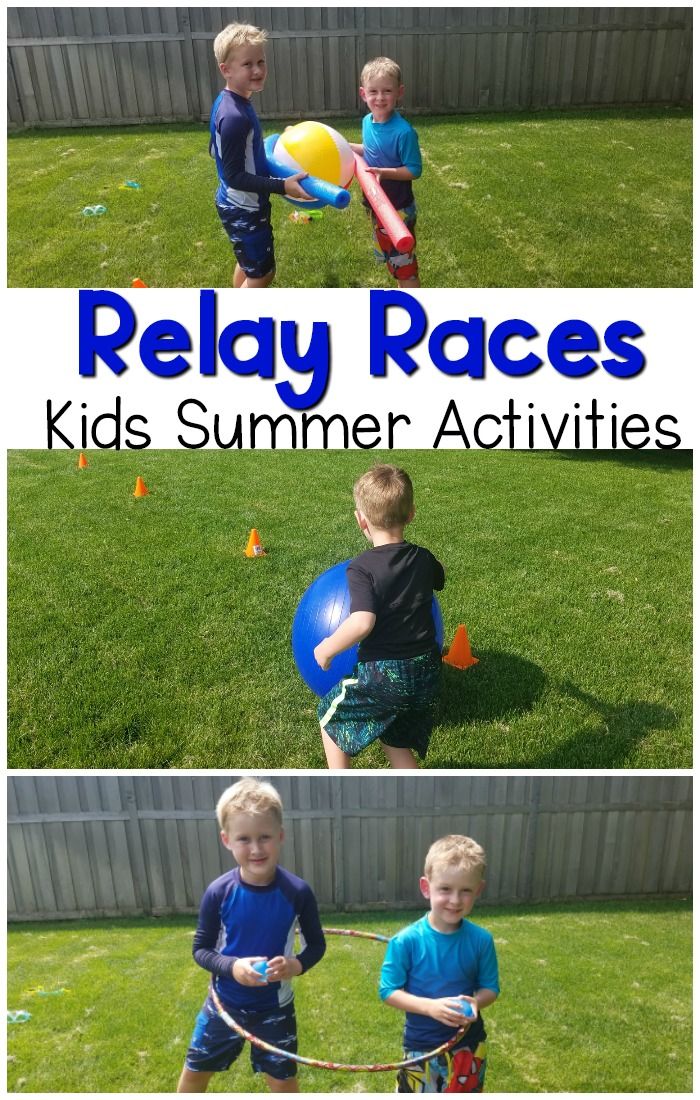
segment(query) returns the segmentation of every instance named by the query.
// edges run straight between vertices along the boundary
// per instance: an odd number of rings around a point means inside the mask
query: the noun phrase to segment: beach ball
[[[319,122],[307,121],[287,128],[280,136],[275,145],[274,152],[275,159],[295,172],[302,171],[340,187],[347,188],[354,174],[354,155],[346,139],[331,127]]]
[[[314,648],[326,637],[333,633],[350,612],[350,596],[347,580],[346,571],[349,561],[345,561],[329,568],[312,582],[300,600],[292,625],[292,650],[297,668],[306,685],[318,696],[323,696],[341,680],[351,675],[357,662],[358,645],[334,657],[328,670],[322,670],[313,657]],[[442,648],[444,633],[441,611],[437,598],[432,596],[432,613],[438,646]]]

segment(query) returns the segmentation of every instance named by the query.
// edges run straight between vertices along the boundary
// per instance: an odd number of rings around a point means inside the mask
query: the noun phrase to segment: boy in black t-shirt
[[[433,726],[433,707],[439,688],[441,661],[432,614],[432,594],[445,586],[444,568],[428,550],[404,541],[404,528],[415,516],[412,481],[404,471],[386,464],[375,466],[360,478],[354,486],[355,516],[361,529],[373,547],[352,560],[346,569],[351,601],[350,614],[330,637],[325,638],[314,650],[315,660],[326,670],[335,656],[359,642],[358,664],[352,677],[343,680],[319,701],[318,714],[328,768],[348,768],[352,757],[378,738],[393,768],[417,768],[414,752],[424,758]]]

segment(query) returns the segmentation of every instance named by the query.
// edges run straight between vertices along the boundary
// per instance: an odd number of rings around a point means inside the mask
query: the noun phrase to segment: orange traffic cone
[[[137,277],[132,280],[131,285],[132,288],[148,288],[148,285],[141,279]]]
[[[84,453],[81,452],[78,461],[77,466],[80,470],[88,467],[88,463]]]
[[[479,662],[472,654],[471,648],[465,625],[461,624],[458,627],[451,645],[447,654],[443,657],[443,661],[448,664],[459,669],[464,670]]]
[[[246,556],[250,558],[262,556],[266,553],[261,545],[257,529],[252,529],[250,533],[245,553]]]
[[[146,486],[141,476],[137,476],[136,482],[134,491],[133,496],[137,498],[143,497],[147,495],[149,491]]]

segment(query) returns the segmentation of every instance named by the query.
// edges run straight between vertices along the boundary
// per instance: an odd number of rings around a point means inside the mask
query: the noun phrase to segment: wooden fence
[[[103,8],[33,7],[8,9],[8,121],[10,128],[101,125],[207,119],[211,105],[222,84],[212,53],[213,37],[227,22],[240,20],[258,24],[270,30],[268,83],[257,103],[262,117],[324,117],[361,114],[357,90],[359,72],[365,60],[382,53],[397,59],[402,66],[406,88],[405,105],[409,115],[638,104],[686,104],[691,101],[692,8],[559,7],[555,8],[298,8],[133,8],[116,6]]]
[[[417,884],[426,850],[435,838],[450,832],[469,833],[485,846],[489,862],[486,899],[491,904],[574,898],[595,898],[686,894],[692,887],[692,781],[685,777],[598,777],[320,776],[272,778],[285,803],[284,865],[311,882],[323,909],[380,909],[422,906]],[[134,776],[10,776],[8,795],[8,912],[11,920],[195,912],[205,885],[231,866],[231,857],[220,844],[212,807],[233,777]]]

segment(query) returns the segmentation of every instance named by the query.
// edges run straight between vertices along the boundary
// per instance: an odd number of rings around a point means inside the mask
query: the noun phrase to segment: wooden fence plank
[[[486,847],[488,862],[486,900],[501,902],[570,897],[633,896],[688,892],[691,882],[691,786],[686,777],[440,776],[272,777],[285,803],[286,836],[282,863],[312,882],[323,905],[352,909],[418,905],[418,884],[427,850],[434,839],[449,832],[468,832]],[[152,775],[146,776],[43,776],[10,778],[8,794],[8,858],[12,919],[132,912],[189,912],[196,909],[205,885],[231,866],[230,854],[219,844],[213,808],[229,777]]]
[[[212,52],[212,41],[225,22],[253,16],[269,31],[269,79],[258,103],[262,118],[322,117],[358,114],[357,77],[364,62],[379,53],[395,57],[402,66],[406,88],[405,105],[408,115],[632,103],[689,104],[692,92],[692,10],[688,8],[328,8],[29,8],[8,10],[8,123],[11,127],[134,123],[146,120],[205,120],[222,83]]]

